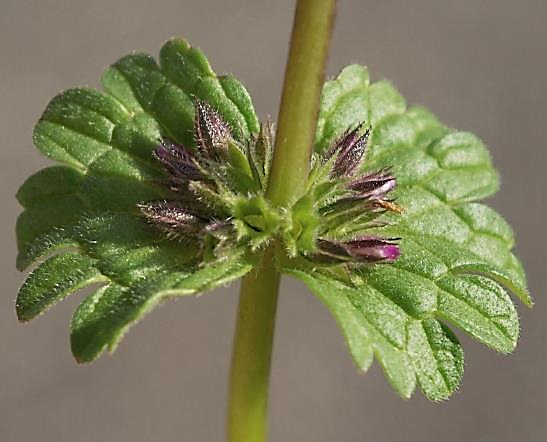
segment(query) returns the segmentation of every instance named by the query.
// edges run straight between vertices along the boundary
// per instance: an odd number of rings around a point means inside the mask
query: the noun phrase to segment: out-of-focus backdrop
[[[0,0],[0,202],[0,266],[2,290],[0,305],[0,441],[84,442],[109,441],[222,441],[224,436],[227,379],[238,286],[217,290],[204,296],[168,302],[130,331],[114,356],[106,355],[91,365],[77,366],[69,352],[68,320],[79,299],[72,297],[28,325],[17,325],[13,301],[24,277],[15,270],[14,224],[20,209],[13,195],[26,177],[48,163],[32,146],[31,129],[50,98],[63,89],[79,85],[97,86],[101,71],[119,57],[134,50],[156,53],[165,39],[181,35],[203,49],[218,72],[232,72],[247,85],[261,118],[276,118],[293,12],[293,1],[221,0]],[[546,230],[547,2],[543,0],[377,1],[341,0],[328,68],[330,76],[352,61],[367,64],[374,78],[390,78],[408,100],[431,108],[446,124],[478,134],[490,148],[502,176],[502,190],[489,202],[514,225],[518,243],[517,253],[523,260],[537,307],[530,311],[518,305],[523,327],[519,345],[513,356],[500,356],[459,334],[466,350],[466,368],[462,387],[449,402],[430,404],[419,392],[409,401],[400,400],[389,387],[376,363],[367,375],[359,375],[353,367],[337,327],[325,308],[299,282],[284,280],[278,316],[271,387],[270,430],[272,441],[425,442],[431,441],[536,442],[547,441],[547,311],[545,298]]]

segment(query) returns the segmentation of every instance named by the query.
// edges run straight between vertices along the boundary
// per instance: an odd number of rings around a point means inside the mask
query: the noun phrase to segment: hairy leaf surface
[[[512,230],[498,213],[477,201],[496,192],[499,186],[498,175],[482,142],[474,135],[447,128],[422,107],[407,108],[404,99],[387,81],[370,83],[368,71],[361,66],[350,65],[338,77],[324,86],[315,145],[317,151],[323,151],[348,128],[364,123],[373,127],[363,171],[373,172],[387,167],[398,182],[393,197],[404,210],[403,214],[385,214],[382,220],[388,225],[376,229],[383,237],[400,238],[401,257],[395,263],[365,267],[344,273],[304,265],[286,270],[305,282],[330,310],[339,323],[357,367],[366,371],[375,355],[396,391],[404,397],[409,397],[417,383],[428,398],[435,400],[445,399],[453,393],[460,383],[463,370],[463,350],[448,325],[456,327],[501,353],[511,353],[517,342],[519,330],[518,315],[507,291],[513,292],[527,305],[531,305],[522,266],[512,252],[514,241]],[[359,226],[351,218],[334,233],[342,237],[359,232]]]
[[[497,351],[509,354],[517,343],[519,328],[517,313],[508,292],[512,292],[527,305],[532,304],[522,266],[513,253],[514,239],[511,228],[496,211],[478,201],[498,191],[499,179],[484,144],[472,134],[448,129],[423,107],[408,107],[400,94],[386,81],[371,83],[367,69],[353,64],[324,86],[315,142],[316,152],[326,151],[341,134],[364,123],[371,131],[361,174],[387,170],[398,183],[391,194],[404,212],[392,211],[376,217],[372,228],[368,216],[338,214],[325,222],[311,193],[290,208],[272,208],[262,194],[268,177],[271,139],[256,136],[270,129],[259,125],[249,94],[234,76],[217,76],[203,54],[183,40],[173,39],[162,47],[158,61],[146,54],[130,54],[112,65],[102,76],[104,92],[86,88],[71,89],[52,99],[34,130],[34,142],[44,155],[61,164],[38,171],[25,182],[16,196],[24,209],[17,222],[18,269],[33,267],[17,298],[18,319],[28,321],[79,289],[94,287],[73,314],[71,330],[71,348],[78,362],[93,361],[105,348],[113,351],[128,328],[165,298],[203,292],[241,277],[253,267],[254,256],[275,239],[282,242],[292,258],[279,257],[284,271],[302,280],[330,310],[339,325],[358,369],[367,370],[376,356],[393,388],[403,397],[410,397],[417,384],[430,400],[446,399],[458,388],[463,372],[463,350],[451,327],[455,327]],[[208,103],[229,126],[234,143],[228,155],[229,172],[213,171],[237,185],[238,197],[226,190],[220,179],[216,193],[207,181],[192,181],[187,185],[209,209],[230,207],[237,238],[249,238],[250,251],[239,245],[218,248],[220,255],[202,253],[204,248],[185,237],[174,239],[145,223],[137,203],[176,200],[164,170],[151,154],[163,138],[190,147],[194,146],[195,99]],[[329,241],[338,241],[367,232],[396,242],[402,256],[386,265],[332,265],[307,259],[316,251],[317,229],[326,222]],[[220,222],[213,229],[220,243],[227,237]],[[315,173],[330,177],[326,167],[319,165]]]
[[[16,310],[21,321],[30,320],[63,298],[86,286],[99,285],[75,312],[72,324],[72,349],[77,361],[92,361],[106,348],[113,350],[127,328],[161,300],[170,296],[194,294],[225,284],[249,271],[252,265],[241,251],[233,250],[221,259],[196,262],[196,251],[191,244],[168,240],[145,222],[138,212],[137,202],[168,199],[171,191],[164,184],[166,177],[151,154],[163,136],[193,147],[194,99],[199,98],[210,103],[230,125],[234,137],[242,141],[259,132],[259,125],[250,97],[241,83],[232,76],[217,76],[200,50],[179,39],[172,39],[160,50],[159,62],[147,54],[132,54],[121,59],[109,68],[102,77],[104,92],[87,88],[70,89],[52,99],[34,130],[34,143],[43,154],[62,165],[48,167],[31,176],[19,190],[17,197],[24,209],[17,222],[18,268],[23,269],[38,262],[19,292]]]

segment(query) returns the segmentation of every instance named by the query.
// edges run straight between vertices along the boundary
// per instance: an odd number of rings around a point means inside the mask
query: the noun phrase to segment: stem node
[[[273,205],[287,206],[300,197],[304,191],[309,171],[311,154],[318,114],[319,103],[335,8],[335,0],[297,0],[288,61],[286,69],[276,137],[276,142],[267,194]],[[271,246],[264,253],[258,266],[242,280],[235,335],[230,379],[228,437],[229,442],[265,442],[267,438],[267,406],[268,386],[276,309],[280,276],[275,265],[275,247]]]

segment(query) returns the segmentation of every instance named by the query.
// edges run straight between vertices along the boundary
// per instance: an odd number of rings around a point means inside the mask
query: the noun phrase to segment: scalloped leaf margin
[[[35,127],[33,137],[36,147],[47,157],[62,164],[45,168],[29,178],[18,191],[17,197],[24,209],[18,219],[16,228],[18,249],[17,267],[22,270],[35,263],[39,264],[29,275],[19,293],[16,306],[19,319],[27,322],[65,297],[85,287],[96,286],[74,313],[71,330],[72,351],[79,362],[93,361],[105,348],[113,350],[127,329],[161,300],[170,296],[195,294],[227,283],[243,275],[252,268],[252,263],[237,249],[220,260],[201,265],[192,259],[196,252],[186,244],[166,240],[142,221],[136,209],[137,202],[167,198],[169,193],[162,184],[165,178],[150,154],[163,136],[193,147],[194,98],[198,98],[211,104],[229,124],[235,137],[242,141],[259,132],[259,123],[250,97],[243,85],[232,75],[217,76],[202,52],[181,39],[172,39],[161,48],[158,62],[150,55],[137,53],[122,57],[102,75],[103,92],[87,88],[70,89],[53,98]]]
[[[410,397],[417,383],[429,400],[447,399],[460,385],[463,369],[463,350],[457,338],[448,326],[455,326],[496,351],[509,354],[516,346],[519,332],[518,314],[508,292],[513,292],[528,306],[532,305],[522,266],[513,253],[514,235],[509,225],[491,208],[476,201],[496,193],[499,186],[499,178],[484,144],[473,134],[453,130],[443,125],[423,107],[407,107],[404,99],[388,81],[370,82],[368,70],[360,65],[350,65],[324,86],[315,143],[316,152],[324,150],[348,128],[364,122],[373,127],[363,168],[365,172],[390,168],[398,183],[393,197],[405,210],[403,215],[385,215],[388,226],[377,229],[382,236],[401,238],[401,258],[391,265],[377,265],[344,275],[303,264],[284,271],[302,280],[329,309],[340,326],[350,352],[358,368],[367,371],[375,355],[392,386],[403,397]],[[335,234],[341,237],[358,233],[349,219]]]

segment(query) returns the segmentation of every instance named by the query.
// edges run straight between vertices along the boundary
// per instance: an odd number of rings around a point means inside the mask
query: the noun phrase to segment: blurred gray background
[[[25,178],[48,163],[31,145],[31,129],[49,99],[63,89],[78,85],[97,86],[101,71],[117,58],[135,49],[156,54],[163,41],[174,35],[185,37],[203,49],[218,72],[233,72],[249,87],[260,117],[277,114],[294,1],[137,0],[0,0],[0,135],[2,158],[0,165],[0,217],[2,301],[0,305],[0,441],[223,441],[224,433],[227,378],[238,286],[219,290],[197,299],[183,299],[165,304],[132,329],[113,357],[107,355],[91,365],[78,366],[70,356],[68,332],[70,314],[80,300],[74,296],[30,324],[17,325],[13,300],[24,277],[15,270],[14,224],[20,209],[13,196]],[[545,217],[547,212],[545,135],[547,108],[547,2],[543,0],[378,1],[341,0],[328,70],[330,76],[352,61],[369,65],[375,78],[390,78],[410,102],[429,106],[446,124],[477,133],[490,148],[503,179],[502,191],[489,201],[515,226],[519,255],[524,262],[537,307],[530,311],[518,305],[523,326],[520,344],[512,356],[501,356],[460,335],[466,350],[466,370],[462,387],[449,402],[430,404],[418,392],[409,402],[399,399],[385,381],[376,363],[366,376],[355,372],[340,334],[325,308],[297,282],[284,280],[279,307],[271,387],[270,425],[271,441],[411,441],[547,442],[547,309],[542,281],[546,258]]]

